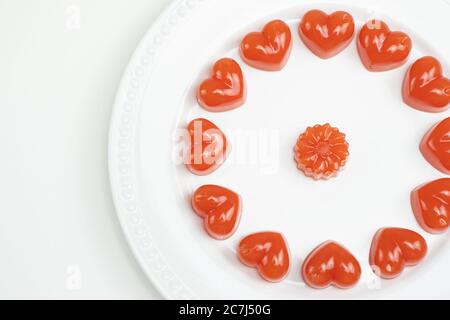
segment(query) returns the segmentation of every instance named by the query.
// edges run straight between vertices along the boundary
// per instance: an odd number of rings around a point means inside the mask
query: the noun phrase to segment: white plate
[[[418,151],[418,143],[426,130],[449,114],[428,114],[411,109],[402,103],[400,92],[401,84],[407,65],[391,72],[371,73],[364,69],[357,54],[354,42],[335,58],[325,61],[315,57],[303,44],[296,33],[299,19],[308,9],[319,8],[329,12],[340,9],[350,11],[359,26],[370,18],[382,18],[394,29],[406,31],[413,38],[414,48],[409,62],[423,55],[435,55],[443,61],[450,56],[448,37],[450,4],[443,0],[425,2],[409,1],[344,1],[339,4],[294,0],[180,0],[173,3],[151,28],[136,51],[126,71],[118,93],[111,125],[109,155],[111,183],[118,215],[133,252],[150,279],[166,298],[242,299],[371,298],[450,297],[448,266],[450,262],[449,235],[429,236],[417,224],[409,206],[409,192],[418,185],[442,176],[425,161]],[[336,179],[316,182],[303,176],[295,167],[292,148],[299,133],[309,125],[329,122],[347,134],[351,155],[345,169]],[[227,162],[210,176],[200,177],[190,174],[183,165],[174,163],[172,154],[175,144],[175,132],[196,117],[205,117],[216,123],[231,138],[232,150]],[[426,237],[430,249],[425,263],[407,270],[396,280],[380,281],[372,274],[367,261],[371,239],[377,229],[386,226],[406,227],[418,231]],[[335,289],[315,290],[304,285],[299,274],[302,260],[317,244],[329,239],[336,240],[351,250],[363,266],[362,279],[355,288],[348,290]],[[244,209],[240,225],[233,237],[225,241],[212,240],[203,230],[202,223],[191,210],[189,200],[192,190],[207,182],[231,187],[243,196]],[[292,256],[291,272],[286,280],[277,284],[270,284],[260,279],[255,270],[243,266],[235,257],[235,248],[242,236],[267,229],[281,231],[287,238]],[[271,73],[259,71],[244,64],[236,52],[242,35],[260,28],[273,17],[283,19],[291,25],[293,34],[293,50],[287,66],[281,72]],[[247,103],[239,109],[223,113],[210,113],[197,106],[194,92],[200,81],[207,76],[213,61],[226,56],[234,58],[241,63],[248,85]]]

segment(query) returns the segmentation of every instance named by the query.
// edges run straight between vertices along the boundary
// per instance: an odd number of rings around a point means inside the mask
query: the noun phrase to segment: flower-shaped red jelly
[[[446,174],[450,174],[450,116],[440,122],[429,131],[424,137],[420,145],[420,150],[427,161],[437,169]]]
[[[300,135],[294,148],[295,156],[295,160],[298,168],[307,176],[316,179],[327,179],[336,175],[339,170],[344,166],[348,158],[349,154],[348,150],[349,146],[345,138],[345,134],[341,133],[338,129],[330,126],[329,123],[324,125],[316,125],[313,127],[308,127],[305,132]]]
[[[442,178],[422,185],[413,190],[411,194],[411,204],[415,217],[422,228],[428,232],[436,234],[444,232],[448,229],[450,221],[450,178]]]
[[[192,207],[196,214],[204,219],[204,226],[209,235],[216,239],[220,240],[228,238],[234,233],[239,223],[241,212],[241,200],[239,195],[233,191],[218,185],[203,185],[196,190],[192,197]]]
[[[197,175],[205,175],[209,174],[218,168],[226,159],[228,152],[228,143],[225,134],[214,124],[208,120],[199,118],[191,121],[188,126],[189,140],[187,141],[190,153],[186,163],[187,168],[193,173]]]

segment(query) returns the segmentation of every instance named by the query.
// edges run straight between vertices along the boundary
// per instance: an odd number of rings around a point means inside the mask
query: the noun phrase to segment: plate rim
[[[126,214],[119,194],[121,190],[118,183],[117,171],[115,167],[118,155],[116,134],[120,127],[118,122],[121,117],[121,108],[128,104],[129,108],[126,112],[131,114],[134,97],[132,91],[127,91],[132,81],[140,81],[135,78],[130,79],[131,73],[138,77],[143,78],[143,74],[139,74],[138,70],[145,71],[141,68],[147,68],[152,64],[151,58],[155,53],[155,47],[163,44],[163,38],[171,34],[168,28],[176,26],[180,20],[184,19],[189,11],[196,7],[197,2],[204,2],[204,0],[173,0],[159,15],[153,22],[139,42],[122,74],[115,97],[110,119],[108,135],[108,162],[109,182],[116,215],[128,245],[140,267],[151,282],[164,299],[191,299],[195,296],[170,268],[162,255],[154,245],[150,236],[146,235],[146,246],[150,251],[152,262],[144,261],[140,250],[135,242],[135,236],[131,234],[131,227],[125,218]],[[165,271],[165,276],[173,286],[164,286],[157,275],[161,269]],[[145,228],[142,224],[142,219],[134,222],[135,228]],[[153,46],[144,47],[153,37]]]

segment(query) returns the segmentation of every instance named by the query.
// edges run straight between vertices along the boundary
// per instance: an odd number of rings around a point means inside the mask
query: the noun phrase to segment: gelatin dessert
[[[338,129],[333,127],[329,124],[323,125],[316,125],[312,127],[308,127],[305,132],[299,136],[294,149],[295,156],[294,157],[298,167],[305,175],[314,179],[327,179],[336,175],[345,165],[349,155],[349,146],[345,138],[345,134],[341,133]]]
[[[441,64],[435,57],[427,56],[419,59],[409,68],[405,76],[403,84],[402,94],[404,102],[414,108],[423,111],[433,113],[442,112],[448,109],[450,101],[450,80],[444,76]]]
[[[420,145],[420,150],[423,155],[428,162],[434,167],[438,170],[446,174],[450,174],[450,116],[440,122],[431,129],[424,137]]]
[[[331,286],[334,286],[343,289],[347,289],[352,287],[359,281],[361,274],[361,268],[359,263],[355,257],[346,249],[338,243],[332,241],[328,241],[321,244],[310,253],[305,260],[302,266],[302,276],[306,284],[312,288],[321,289]]]
[[[450,223],[450,178],[443,178],[429,182],[418,187],[411,192],[411,206],[417,221],[424,230],[430,233],[437,234],[447,231]]]
[[[425,256],[427,252],[427,244],[424,238],[419,234],[411,230],[399,228],[383,228],[378,231],[373,238],[369,258],[369,262],[374,272],[379,276],[386,279],[391,279],[400,275],[406,266],[413,266],[418,264]]]
[[[221,240],[229,238],[236,230],[240,220],[242,204],[240,196],[233,191],[224,187],[216,185],[204,185],[200,187],[193,193],[191,203],[193,209],[195,213],[204,219],[204,225],[205,229],[210,236],[216,239]]]
[[[281,20],[275,20],[266,24],[261,32],[252,32],[245,36],[240,45],[240,54],[243,60],[249,65],[258,69],[269,71],[279,71],[285,66],[288,60],[292,46],[291,33],[289,26]]]
[[[298,167],[306,176],[317,180],[333,177],[345,166],[349,156],[349,146],[344,133],[328,124],[311,126],[300,134],[294,147],[294,158]],[[416,266],[427,254],[427,243],[420,234],[411,230],[399,228],[381,228],[373,237],[369,257],[369,263],[375,273],[382,278],[391,279],[400,275],[406,266]],[[303,262],[301,276],[309,287],[320,289],[332,286],[343,289],[351,288],[357,284],[361,276],[361,266],[351,252],[335,241],[326,241],[314,249]],[[380,20],[370,20],[360,29],[356,42],[358,53],[363,64],[368,70],[377,72],[395,69],[406,63],[412,48],[412,42],[409,36],[403,32],[391,31],[387,24]],[[310,10],[302,17],[298,30],[301,39],[307,48],[320,58],[329,59],[342,51],[351,43],[355,33],[355,23],[352,16],[343,10],[328,14],[319,10]],[[416,109],[428,112],[442,112],[448,108],[450,100],[450,80],[444,76],[440,62],[434,57],[426,56],[415,61],[408,70],[403,81],[402,94],[405,103]],[[213,238],[220,240],[229,238],[235,233],[240,221],[242,206],[241,197],[235,192],[222,186],[209,184],[200,187],[192,194],[191,203],[194,212],[202,218],[206,232]],[[242,40],[239,48],[240,58],[251,67],[267,71],[278,71],[284,68],[291,54],[292,40],[290,27],[281,20],[272,20],[266,24],[261,31],[247,34]],[[287,242],[280,232],[259,232],[244,237],[238,245],[237,256],[242,263],[257,270],[260,276],[267,281],[276,282],[283,280],[289,272],[291,259]],[[201,83],[197,92],[198,103],[206,110],[214,112],[228,111],[243,105],[246,99],[246,87],[243,73],[238,61],[225,57],[214,64],[210,77]],[[205,119],[195,119],[188,124],[189,155],[186,166],[195,175],[206,175],[217,169],[226,159],[229,147],[226,136],[215,124]],[[442,233],[448,230],[450,217],[450,178],[443,178],[422,185],[411,191],[411,206],[417,221],[424,230],[431,233]],[[437,169],[446,174],[450,174],[450,118],[446,118],[433,127],[424,137],[420,145],[420,150],[427,161]]]
[[[197,94],[197,99],[200,105],[207,110],[213,112],[219,112],[228,111],[239,107],[244,104],[246,97],[245,83],[243,73],[240,66],[235,60],[229,58],[225,58],[216,62],[213,67],[210,78],[203,81],[199,87]]]
[[[391,31],[386,23],[380,20],[370,20],[360,30],[357,40],[357,48],[363,65],[370,71],[378,72],[391,70],[402,66],[407,60],[412,48],[412,42],[409,36],[403,32]]]
[[[345,49],[351,42],[354,36],[355,26],[353,18],[350,14],[344,11],[340,11],[334,12],[329,15],[320,10],[311,10],[304,15],[300,23],[298,31],[303,42],[314,54],[323,59],[327,59],[336,55]]]
[[[217,126],[208,120],[200,118],[191,121],[188,126],[189,138],[187,142],[190,153],[188,159],[185,160],[188,170],[197,175],[207,175],[216,170],[225,160],[228,154],[229,146],[226,136]]]
[[[247,236],[240,241],[238,248],[238,257],[242,263],[250,267],[257,269],[261,277],[266,280],[272,282],[278,282],[284,279],[289,272],[290,264],[290,256],[287,244],[282,234],[275,232],[261,232],[253,234]]]

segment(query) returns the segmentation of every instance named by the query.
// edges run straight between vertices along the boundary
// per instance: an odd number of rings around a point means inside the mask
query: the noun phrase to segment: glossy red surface
[[[425,231],[432,233],[442,233],[448,230],[450,219],[450,178],[443,178],[422,185],[418,187],[411,192],[411,207],[418,222]]]
[[[425,256],[427,252],[427,245],[425,239],[419,234],[411,230],[399,228],[385,228],[379,230],[375,235],[372,242],[369,259],[369,263],[376,274],[382,278],[391,279],[399,276],[406,266],[413,266],[419,263]]]
[[[357,48],[362,62],[369,71],[385,71],[397,68],[404,64],[408,59],[412,46],[412,42],[408,35],[402,32],[393,31],[392,32],[384,21],[376,20],[371,20],[362,27],[359,33],[357,41]]]
[[[306,46],[315,54],[321,58],[325,59],[330,58],[336,55],[346,48],[352,40],[354,35],[355,26],[353,18],[349,13],[342,11],[335,12],[329,15],[322,11],[318,10],[311,10],[304,15],[299,26],[299,35]]]
[[[209,235],[216,239],[220,240],[228,238],[234,233],[240,221],[241,209],[241,200],[239,195],[233,191],[223,187],[215,185],[203,185],[196,190],[192,196],[192,207],[196,214],[204,219],[204,226]]]
[[[277,71],[282,69],[288,61],[292,45],[291,37],[291,32],[287,24],[280,20],[275,20],[266,24],[261,32],[253,32],[245,36],[240,45],[240,53],[243,60],[249,65],[262,70],[271,71]]]
[[[437,169],[442,172],[446,174],[450,174],[450,116],[433,127],[424,137],[420,145],[420,150],[423,155],[428,162]]]
[[[422,111],[435,113],[444,111],[448,109],[450,101],[450,79],[443,76],[442,66],[436,58],[428,56],[418,59],[408,70],[404,78],[402,93],[404,102],[414,108]]]
[[[297,163],[298,169],[304,172],[306,176],[316,179],[327,179],[336,175],[339,170],[344,166],[348,158],[349,154],[348,150],[349,146],[345,139],[345,134],[341,133],[337,128],[333,128],[328,124],[323,125],[316,125],[313,127],[308,127],[305,132],[300,135],[294,148],[294,158]]]
[[[243,74],[240,65],[234,60],[227,57],[216,62],[213,67],[210,78],[203,81],[199,87],[197,94],[197,99],[200,105],[207,110],[213,112],[221,112],[231,110],[241,106],[245,103],[246,96],[245,83]]]
[[[187,128],[189,133],[188,146],[190,151],[189,156],[185,164],[191,172],[197,175],[206,175],[217,169],[226,159],[228,152],[228,142],[224,133],[214,124],[208,120],[204,119],[194,119],[189,124]]]
[[[289,271],[290,263],[289,251],[285,239],[280,233],[272,232],[262,232],[249,235],[240,241],[237,254],[241,262],[246,265],[257,269],[261,277],[266,280],[272,282],[277,282],[283,280]]]
[[[302,269],[302,276],[306,284],[311,287],[319,289],[325,288],[332,285],[342,289],[352,288],[359,281],[361,274],[361,268],[359,263],[353,255],[346,249],[337,243],[331,241],[327,241],[316,248],[308,255],[303,264]]]

